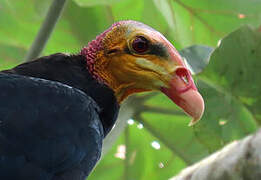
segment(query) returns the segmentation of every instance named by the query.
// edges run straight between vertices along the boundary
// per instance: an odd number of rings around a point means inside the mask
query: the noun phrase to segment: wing
[[[30,173],[35,172],[36,175],[42,172],[47,172],[46,177],[50,177],[54,174],[69,171],[79,165],[84,161],[92,161],[85,164],[85,174],[91,170],[99,158],[101,149],[101,145],[103,138],[103,129],[99,119],[98,113],[99,109],[97,105],[91,98],[81,91],[66,85],[52,81],[16,75],[10,75],[0,73],[0,169],[0,177],[8,176],[8,173],[17,174],[15,177],[26,177],[28,176],[26,167],[30,167]]]

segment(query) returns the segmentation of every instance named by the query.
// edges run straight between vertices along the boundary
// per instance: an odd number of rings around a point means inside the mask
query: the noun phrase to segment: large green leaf
[[[210,63],[204,72],[198,77],[202,80],[200,83],[200,90],[205,98],[206,106],[206,111],[200,123],[195,128],[195,132],[200,141],[204,144],[211,150],[215,150],[223,144],[235,139],[238,139],[256,130],[257,126],[256,121],[260,123],[260,117],[261,83],[261,74],[259,70],[261,67],[260,58],[261,60],[261,33],[247,26],[245,26],[230,34],[222,40],[220,45],[213,53],[211,57]]]
[[[24,56],[26,52],[23,48],[12,46],[0,43],[0,63],[0,69],[6,69],[14,67],[16,65],[21,62],[19,58]]]
[[[261,60],[261,32],[258,31],[248,26],[244,26],[223,39],[220,45],[214,52],[211,58],[211,61],[208,67],[201,76],[201,77],[221,91],[228,94],[246,106],[252,113],[257,121],[261,124],[261,94],[260,96],[261,88]]]
[[[164,1],[172,5],[172,10],[173,14],[166,16],[169,10],[165,8],[161,8],[162,1],[153,0],[158,7],[160,13],[162,13],[167,20],[169,22],[173,20],[175,22],[171,23],[168,23],[172,28],[174,23],[176,27],[171,29],[176,33],[176,40],[182,44],[182,47],[188,46],[197,43],[202,44],[206,44],[210,45],[215,46],[220,38],[226,34],[230,32],[242,24],[249,23],[256,26],[260,23],[261,17],[261,1],[257,0],[251,0],[247,1],[243,0],[213,0],[209,1],[203,0],[188,0],[184,1],[180,0],[168,0]]]
[[[75,38],[79,41],[81,46],[78,45],[78,49],[85,45],[87,45],[89,41],[93,40],[96,36],[102,32],[107,28],[113,23],[113,20],[108,20],[106,11],[109,9],[103,6],[87,7],[80,7],[75,3],[73,1],[69,1],[65,10],[63,17],[69,24],[69,27],[72,33],[74,38]]]
[[[137,20],[141,19],[143,10],[144,8],[144,1],[134,0],[125,0],[118,3],[111,7],[112,15],[113,16],[115,21],[123,20],[127,20],[131,19],[133,20]],[[135,4],[135,6],[134,6],[131,5]],[[131,6],[133,7],[131,8],[130,8]]]
[[[253,132],[257,129],[257,126],[254,119],[252,115],[243,105],[227,92],[221,92],[217,89],[212,87],[204,82],[199,81],[198,85],[201,93],[205,100],[205,110],[204,115],[198,124],[195,125],[194,130],[196,136],[201,143],[205,145],[210,153],[220,148],[226,144],[234,140],[239,139]]]
[[[30,44],[33,40],[36,34],[38,28],[42,19],[38,17],[34,11],[34,8],[30,1],[31,0],[27,0],[23,2],[19,1],[15,1],[12,3],[8,1],[1,1],[0,4],[1,8],[0,15],[0,42],[11,46],[16,46],[22,48],[28,48]],[[28,5],[26,7],[22,5],[24,3]]]
[[[179,156],[187,165],[189,165],[197,161],[202,158],[208,154],[208,150],[201,145],[196,139],[191,128],[188,125],[190,118],[184,115],[166,115],[162,114],[162,115],[157,114],[153,113],[147,113],[142,116],[147,120],[143,120],[144,126],[146,128],[164,144],[172,151],[173,155]]]
[[[168,0],[153,0],[153,1],[155,5],[159,10],[162,14],[166,20],[171,29],[175,30],[173,29],[177,28],[174,26],[176,26],[174,17],[174,13],[170,4],[170,1]]]

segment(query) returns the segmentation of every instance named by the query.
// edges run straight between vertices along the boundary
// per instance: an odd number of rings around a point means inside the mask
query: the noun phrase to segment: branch
[[[115,18],[114,18],[111,6],[107,5],[106,7],[105,5],[105,12],[107,20],[109,24],[113,24],[115,20]]]
[[[120,135],[124,130],[127,125],[127,120],[128,120],[133,117],[136,107],[135,101],[136,103],[135,98],[131,97],[122,104],[120,110],[119,115],[114,127],[110,133],[108,134],[103,143],[102,156],[103,157],[110,149],[115,143],[115,142]]]
[[[38,57],[41,53],[45,46],[60,16],[66,1],[67,0],[53,0],[53,1],[49,9],[45,19],[38,33],[36,38],[32,44],[25,58],[25,61],[29,61],[33,59]]]
[[[168,180],[230,180],[254,180],[261,179],[261,129],[258,132],[251,136],[249,136],[239,141],[236,141],[226,146],[221,150],[215,153],[194,165],[189,167],[184,170],[178,175]]]
[[[142,105],[139,110],[138,112],[140,113],[145,112],[158,113],[162,114],[177,115],[185,115],[185,113],[181,111],[177,110],[173,110],[159,107],[154,106]]]
[[[130,144],[129,139],[129,127],[127,126],[125,130],[125,136],[126,152],[126,158],[124,162],[124,173],[123,177],[125,177],[122,179],[127,180],[129,179],[129,165],[130,159],[129,144]]]
[[[157,138],[160,139],[163,144],[170,149],[173,153],[174,154],[178,156],[188,165],[192,164],[191,160],[190,159],[186,157],[185,153],[176,148],[175,145],[171,144],[163,135],[162,137],[162,134],[156,130],[148,123],[142,118],[142,117],[138,116],[133,118],[135,118],[135,120],[137,120],[144,125],[144,128],[151,134]]]
[[[148,92],[145,94],[141,96],[136,96],[138,95],[135,96],[140,103],[141,101],[144,105],[145,101],[146,101],[155,96],[159,94],[160,93],[153,91],[155,92]]]
[[[127,120],[134,117],[137,112],[139,108],[143,106],[145,101],[155,95],[155,93],[151,93],[143,96],[133,96],[128,98],[121,106],[118,118],[112,131],[108,134],[103,143],[102,156],[103,157],[110,149],[114,144],[117,139],[124,130],[127,125]]]

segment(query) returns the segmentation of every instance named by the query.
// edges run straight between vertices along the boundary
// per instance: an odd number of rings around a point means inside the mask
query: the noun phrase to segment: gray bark
[[[48,11],[45,19],[38,33],[36,38],[32,44],[25,58],[25,61],[30,61],[36,58],[40,55],[46,44],[60,16],[64,7],[66,0],[53,0],[53,1]]]
[[[261,130],[253,135],[245,137],[245,138],[239,141],[235,141],[230,144],[226,146],[221,150],[213,154],[201,161],[185,169],[178,175],[168,180],[260,180],[261,178]]]

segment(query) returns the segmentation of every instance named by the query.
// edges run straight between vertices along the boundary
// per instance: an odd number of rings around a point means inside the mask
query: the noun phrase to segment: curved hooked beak
[[[169,50],[170,60],[176,66],[175,70],[172,74],[171,72],[171,77],[172,77],[167,87],[161,87],[161,91],[166,95],[175,103],[184,110],[187,114],[193,118],[189,124],[189,126],[191,126],[195,124],[202,117],[204,110],[204,101],[202,97],[198,91],[195,85],[190,72],[186,67],[183,62],[181,57],[173,46],[171,48],[169,45]]]

